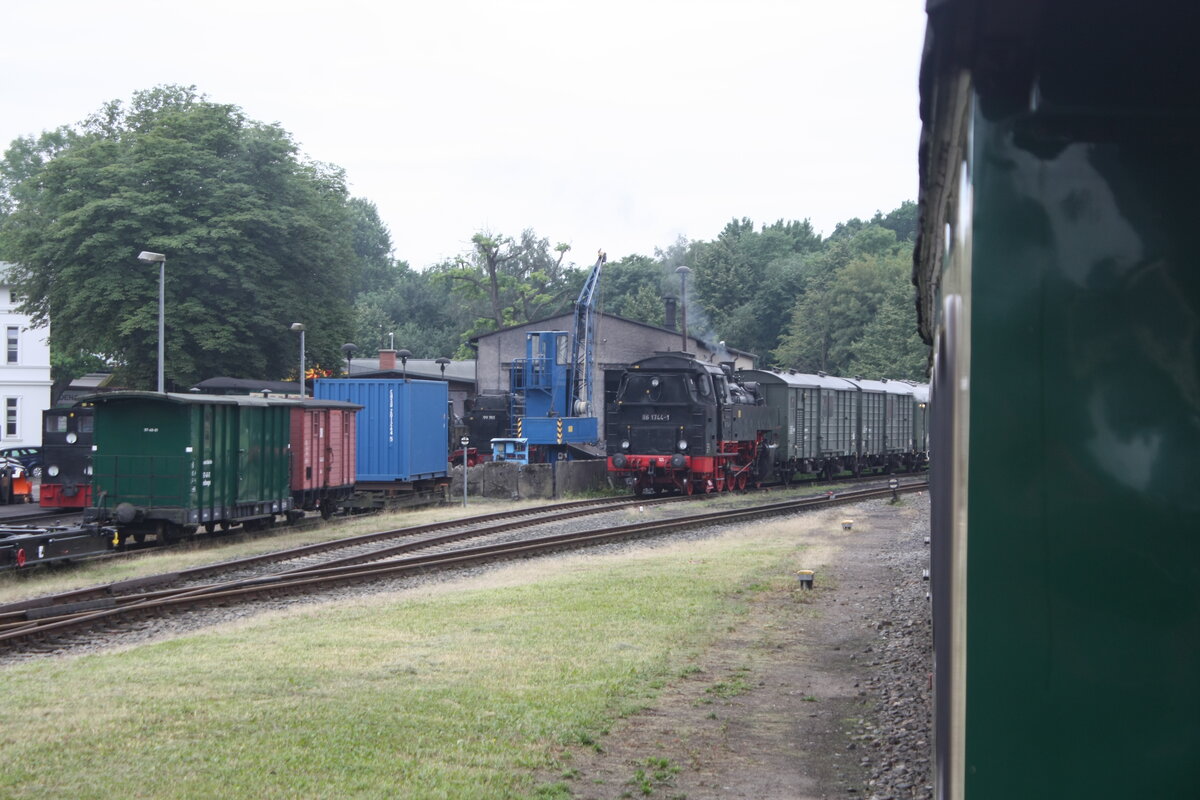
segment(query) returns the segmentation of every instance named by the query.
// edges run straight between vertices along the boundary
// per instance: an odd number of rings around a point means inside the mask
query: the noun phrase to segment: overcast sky
[[[281,124],[309,157],[345,168],[353,195],[373,200],[391,233],[396,255],[419,269],[468,249],[471,236],[480,229],[516,237],[524,229],[572,246],[571,260],[590,265],[598,247],[614,258],[670,246],[678,237],[710,240],[735,216],[762,222],[807,218],[824,235],[839,221],[889,210],[917,196],[918,82],[925,0],[613,0],[587,3],[564,0],[436,0],[384,2],[282,0],[109,0],[7,1],[0,55],[0,143],[80,120],[106,102],[163,83],[193,85],[212,100],[240,106],[251,119]]]

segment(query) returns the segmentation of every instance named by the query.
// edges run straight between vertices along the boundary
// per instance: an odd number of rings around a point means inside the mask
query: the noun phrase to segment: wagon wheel
[[[739,491],[745,491],[748,484],[748,474],[745,472],[740,472],[736,478],[736,489]]]
[[[327,498],[320,501],[319,508],[320,514],[323,520],[329,520],[333,514],[333,503]]]
[[[695,492],[695,488],[694,481],[689,478],[684,478],[681,489],[683,494],[688,495],[693,495]]]

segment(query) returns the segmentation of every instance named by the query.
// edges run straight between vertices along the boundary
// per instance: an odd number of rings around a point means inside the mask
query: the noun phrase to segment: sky
[[[603,3],[538,0],[453,0],[395,1],[221,0],[63,0],[53,3],[7,0],[0,48],[0,144],[82,120],[105,103],[160,84],[193,85],[212,101],[240,106],[250,119],[282,125],[308,158],[344,168],[352,195],[373,201],[391,234],[395,256],[420,269],[467,251],[476,232],[518,237],[523,229],[572,248],[568,260],[590,266],[599,248],[614,258],[666,249],[679,238],[714,239],[730,219],[748,217],[757,224],[805,218],[824,236],[840,221],[889,211],[917,193],[918,71],[925,24],[924,0],[612,0]]]

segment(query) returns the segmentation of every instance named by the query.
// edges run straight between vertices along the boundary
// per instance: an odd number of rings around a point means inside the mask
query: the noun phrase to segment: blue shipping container
[[[448,384],[440,381],[353,379],[323,379],[315,381],[314,396],[321,399],[348,401],[364,406],[357,416],[357,478],[359,482],[415,481],[446,476],[448,455]]]

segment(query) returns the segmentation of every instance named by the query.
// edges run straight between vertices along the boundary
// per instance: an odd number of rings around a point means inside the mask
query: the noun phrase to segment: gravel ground
[[[908,495],[900,506],[876,500],[816,514],[795,515],[789,523],[797,541],[807,546],[802,559],[820,563],[815,590],[782,589],[757,593],[747,618],[703,655],[695,672],[666,688],[650,709],[616,723],[596,751],[576,748],[562,755],[570,771],[543,775],[546,784],[565,783],[572,799],[607,800],[636,796],[694,800],[799,800],[803,798],[867,798],[885,800],[933,797],[930,782],[930,625],[923,570],[927,567],[929,519],[927,495]],[[740,680],[746,691],[714,700],[713,689]],[[839,523],[846,517],[855,521],[848,532]]]
[[[869,594],[864,604],[862,620],[872,624],[877,636],[862,655],[873,669],[863,685],[874,706],[852,736],[862,749],[862,766],[868,771],[867,784],[870,798],[932,798],[931,771],[932,711],[932,636],[927,582],[921,576],[928,566],[929,502],[919,503],[920,513],[894,542],[895,546],[883,549],[875,556],[896,578],[890,586],[884,585]]]

